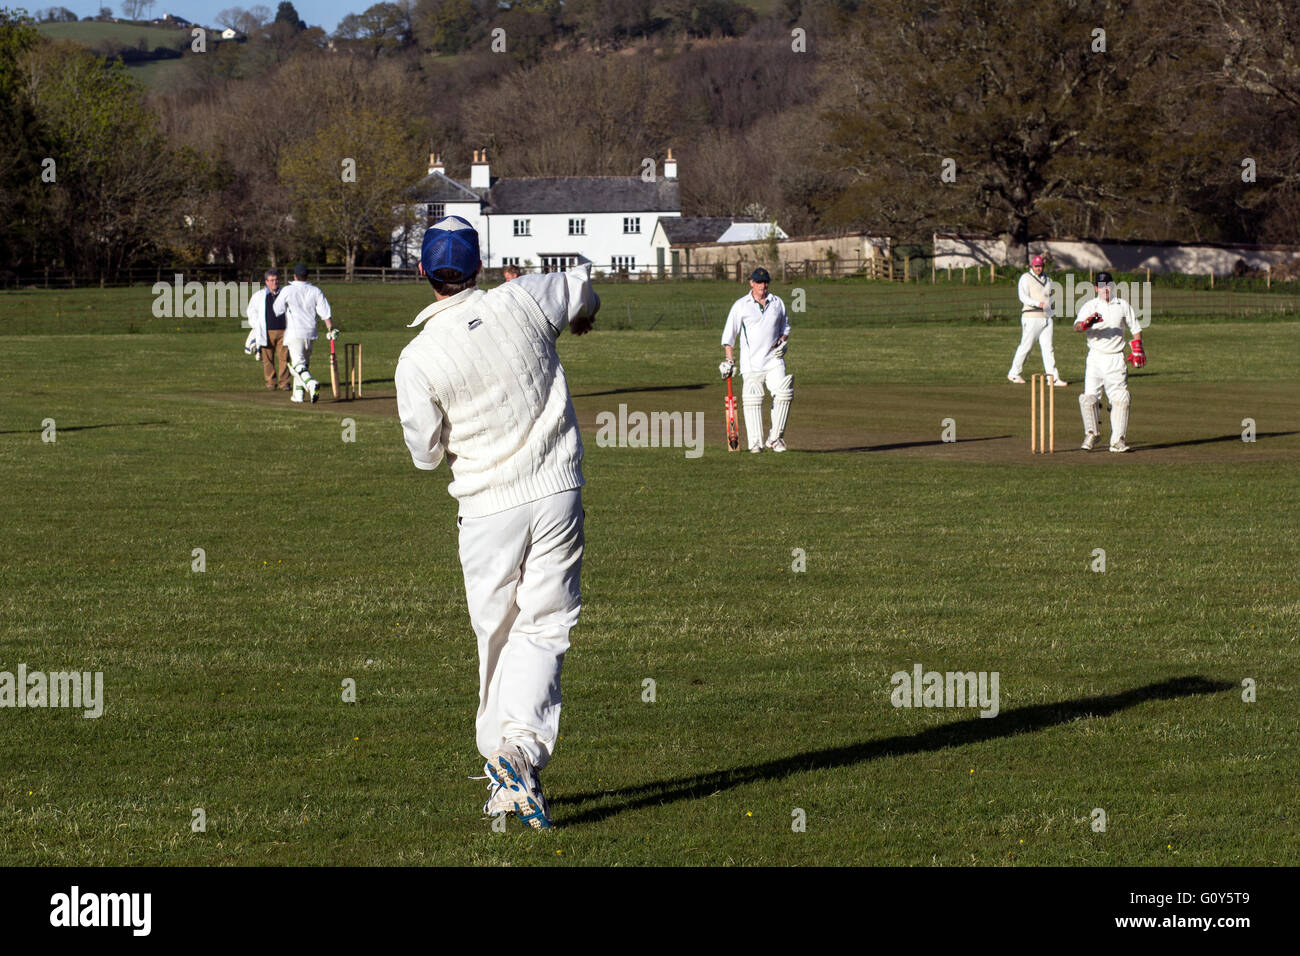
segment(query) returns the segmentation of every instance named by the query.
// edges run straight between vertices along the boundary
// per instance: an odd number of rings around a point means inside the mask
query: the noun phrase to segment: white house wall
[[[525,214],[482,215],[478,203],[444,203],[444,215],[458,215],[470,223],[479,234],[484,268],[499,268],[506,258],[515,258],[521,264],[530,263],[533,268],[541,267],[543,255],[577,255],[592,262],[598,271],[611,271],[615,257],[633,257],[638,273],[656,269],[657,261],[653,239],[659,219],[680,216],[678,212]],[[420,204],[417,226],[411,231],[406,248],[410,263],[418,262],[424,230],[425,204]],[[624,234],[623,218],[640,216],[640,234]],[[586,235],[570,236],[569,219],[584,219]],[[530,235],[514,236],[515,219],[529,219]],[[393,266],[400,266],[401,234],[399,230],[394,235]]]
[[[575,254],[593,263],[597,270],[611,270],[614,257],[634,257],[636,271],[650,270],[656,264],[652,239],[658,219],[679,216],[674,212],[516,214],[487,216],[488,229],[479,228],[480,241],[485,253],[485,266],[498,267],[505,258],[515,258],[522,264],[529,262],[535,267],[541,266],[542,255]],[[623,229],[624,217],[640,217],[641,232],[637,234],[624,234]],[[585,219],[585,235],[575,236],[569,233],[570,219]],[[514,236],[514,222],[518,219],[529,219],[530,235]]]

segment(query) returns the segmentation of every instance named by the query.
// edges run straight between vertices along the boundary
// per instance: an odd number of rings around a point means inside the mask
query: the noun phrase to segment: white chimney
[[[677,162],[673,157],[671,147],[667,152],[667,157],[664,164],[664,177],[668,179],[677,179]]]
[[[430,153],[429,158],[428,174],[438,173],[445,174],[445,167],[440,154]]]
[[[470,188],[475,189],[490,189],[490,168],[487,161],[486,149],[474,151],[474,161],[471,167],[471,173]]]

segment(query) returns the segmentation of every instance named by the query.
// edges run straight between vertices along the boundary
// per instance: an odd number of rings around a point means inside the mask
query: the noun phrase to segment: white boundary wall
[[[1047,254],[1057,269],[1090,270],[1108,269],[1135,273],[1149,268],[1153,273],[1172,273],[1230,275],[1239,260],[1252,270],[1300,260],[1300,247],[1279,245],[1238,245],[1119,242],[1049,239],[1029,242],[1029,254]],[[1003,266],[1005,259],[1005,243],[993,236],[934,234],[935,268],[940,269],[993,264]],[[1007,268],[1019,269],[1027,266],[1027,262],[1008,264]]]

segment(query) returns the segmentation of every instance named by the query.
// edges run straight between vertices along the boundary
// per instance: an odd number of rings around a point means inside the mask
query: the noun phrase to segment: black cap
[[[1097,273],[1095,279],[1095,284],[1100,285],[1114,282],[1109,272],[1103,271]]]
[[[301,264],[294,265],[293,271],[295,276],[304,279],[308,276],[308,266]]]
[[[770,283],[771,279],[769,272],[764,267],[758,267],[751,272],[750,280],[754,282],[763,283]]]

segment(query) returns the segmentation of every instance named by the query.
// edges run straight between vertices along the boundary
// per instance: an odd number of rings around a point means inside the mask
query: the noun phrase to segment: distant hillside
[[[153,50],[159,47],[179,51],[189,45],[191,37],[188,29],[169,28],[146,25],[92,21],[71,23],[41,23],[36,28],[43,34],[52,38],[69,40],[89,47],[97,52],[105,53],[109,44],[116,50]]]

